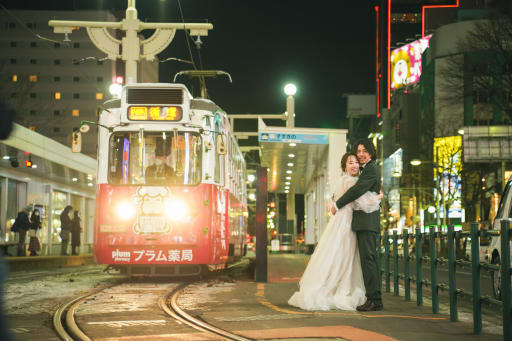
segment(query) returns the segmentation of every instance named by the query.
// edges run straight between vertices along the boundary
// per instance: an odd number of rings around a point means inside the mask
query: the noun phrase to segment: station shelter
[[[16,255],[17,234],[11,231],[11,227],[19,211],[27,206],[31,206],[32,210],[38,209],[42,218],[42,229],[37,233],[41,246],[40,255],[60,255],[60,214],[67,205],[71,205],[73,209],[79,211],[82,226],[80,253],[90,253],[92,248],[96,185],[96,173],[97,163],[95,159],[80,153],[72,153],[70,148],[20,125],[14,123],[14,128],[9,138],[0,142],[0,243],[4,252],[10,255]]]
[[[329,129],[286,127],[275,127],[267,126],[261,118],[258,121],[258,139],[260,151],[261,166],[268,168],[268,193],[281,193],[286,195],[286,223],[281,222],[276,228],[279,232],[276,237],[279,241],[279,251],[287,251],[287,249],[296,249],[298,245],[297,238],[298,233],[297,218],[295,211],[295,194],[302,194],[304,198],[304,243],[310,250],[316,245],[329,219],[329,206],[333,196],[334,186],[341,175],[341,159],[346,150],[347,143],[346,138],[348,130],[340,129]]]

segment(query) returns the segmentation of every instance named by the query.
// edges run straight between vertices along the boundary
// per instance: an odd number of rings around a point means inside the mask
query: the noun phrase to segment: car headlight
[[[121,202],[117,205],[116,210],[117,215],[120,219],[127,220],[128,220],[134,217],[136,210],[135,205],[130,202],[126,201],[122,201],[124,202]]]
[[[170,200],[165,203],[165,215],[168,219],[177,221],[182,219],[187,216],[188,212],[187,205],[182,201],[175,199],[174,200]]]

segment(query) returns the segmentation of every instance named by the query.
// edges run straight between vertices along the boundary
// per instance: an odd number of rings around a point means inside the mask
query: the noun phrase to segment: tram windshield
[[[152,185],[195,185],[201,181],[201,139],[198,133],[172,131],[160,132],[146,131],[142,130],[134,132],[117,132],[112,135],[110,141],[109,172],[109,183],[117,185],[141,184]]]

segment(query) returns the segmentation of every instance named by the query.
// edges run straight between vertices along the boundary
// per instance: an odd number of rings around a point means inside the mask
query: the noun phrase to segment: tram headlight
[[[168,219],[176,221],[182,220],[184,218],[188,215],[188,211],[187,206],[184,202],[180,200],[174,199],[175,200],[170,200],[165,203],[165,215]]]
[[[124,202],[121,202],[117,205],[116,210],[117,215],[120,219],[127,220],[128,220],[134,217],[136,209],[134,205],[131,203],[127,201],[122,201]]]

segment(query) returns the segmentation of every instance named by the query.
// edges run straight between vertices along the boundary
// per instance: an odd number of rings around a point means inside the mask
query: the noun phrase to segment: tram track
[[[178,299],[181,293],[190,285],[199,283],[197,282],[191,282],[184,284],[176,283],[175,287],[164,295],[160,295],[155,305],[168,316],[173,319],[170,321],[160,321],[165,324],[167,322],[182,325],[181,329],[188,328],[189,330],[181,330],[185,333],[193,329],[193,333],[207,334],[208,336],[204,335],[205,339],[212,340],[226,340],[247,341],[252,340],[247,338],[237,335],[209,324],[188,314],[178,304]],[[88,300],[93,300],[98,303],[103,303],[97,298],[103,294],[108,297],[112,297],[110,293],[105,293],[106,290],[116,290],[127,283],[121,283],[88,294],[73,298],[60,306],[55,312],[53,316],[53,325],[56,333],[62,340],[69,341],[79,340],[82,341],[90,341],[99,338],[97,331],[93,337],[91,328],[85,321],[77,322],[77,312],[82,304]],[[123,291],[127,292],[140,291],[142,287],[132,283]],[[131,321],[112,321],[120,325],[138,322],[133,320]],[[169,331],[177,328],[168,327]],[[127,313],[127,320],[131,316]],[[157,291],[162,291],[159,287]],[[89,321],[89,325],[94,324]],[[160,333],[164,334],[160,328]],[[142,316],[138,315],[139,320]],[[118,336],[125,336],[116,334]]]

